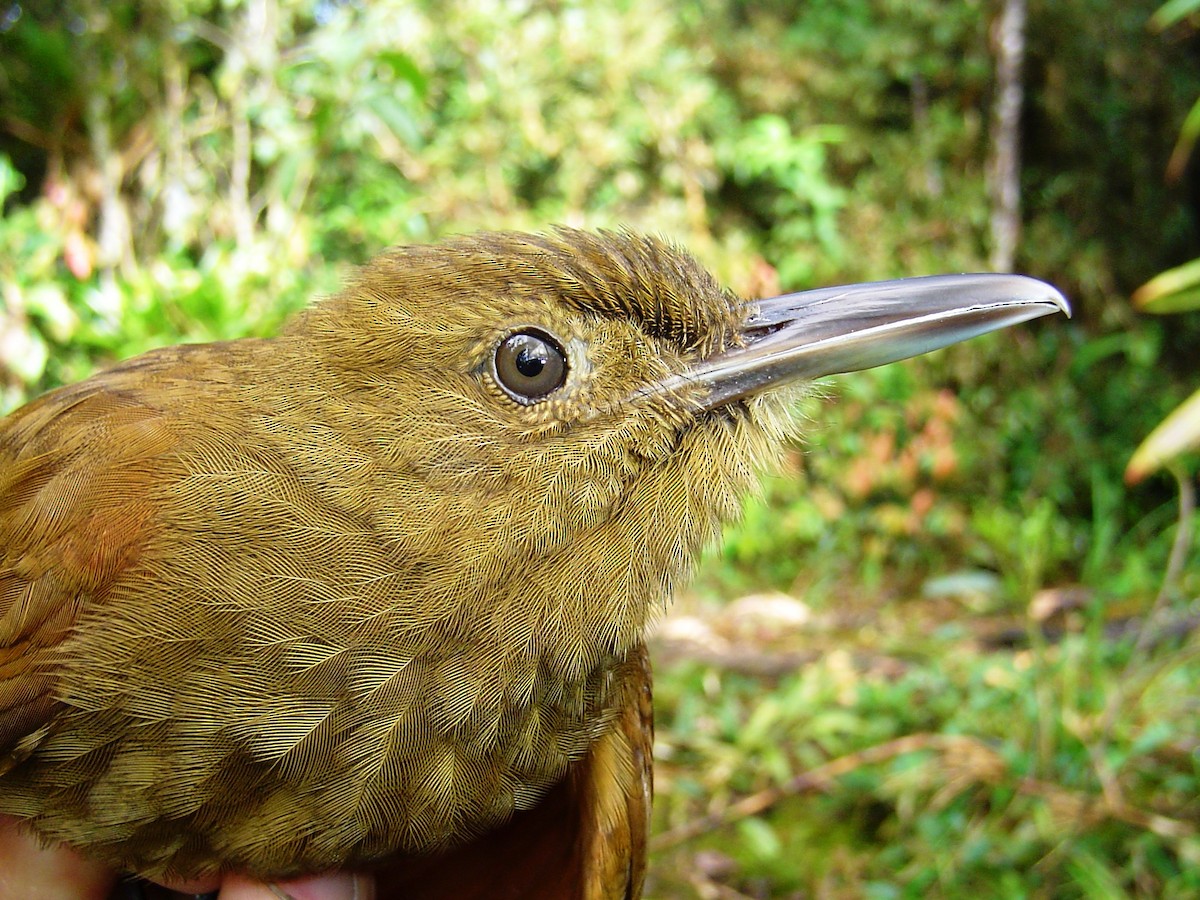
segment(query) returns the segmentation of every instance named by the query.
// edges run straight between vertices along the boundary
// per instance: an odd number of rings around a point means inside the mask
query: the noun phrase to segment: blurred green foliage
[[[1197,254],[1195,173],[1162,179],[1182,122],[1200,92],[1196,34],[1186,20],[1161,35],[1146,27],[1156,3],[1030,0],[1023,147],[1024,236],[1018,266],[1060,285],[1074,301],[1076,320],[1038,323],[823,387],[807,400],[808,434],[703,567],[691,603],[703,610],[749,590],[783,589],[849,621],[805,640],[902,661],[879,670],[837,653],[777,678],[735,674],[715,664],[667,665],[658,681],[661,734],[660,827],[673,827],[826,761],[911,734],[972,737],[858,766],[836,782],[658,854],[651,896],[687,896],[723,885],[749,896],[1195,896],[1199,789],[1194,637],[1132,645],[1162,582],[1174,531],[1175,493],[1165,480],[1126,490],[1120,475],[1137,442],[1194,387],[1197,321],[1136,318],[1126,299],[1135,285]],[[881,0],[618,0],[390,0],[224,0],[9,2],[0,11],[0,410],[154,344],[264,333],[383,246],[487,227],[624,226],[663,233],[691,249],[740,293],[762,295],[823,283],[984,268],[989,244],[987,173],[994,3]],[[1086,598],[1051,641],[1026,607],[1039,590],[1080,585]],[[1165,592],[1162,610],[1181,616],[1200,591],[1194,564]],[[698,886],[705,847],[730,857]],[[1020,639],[996,646],[980,635],[1014,627]]]
[[[1042,652],[980,655],[952,633],[922,635],[891,615],[870,653],[831,652],[801,671],[779,677],[765,700],[762,679],[681,663],[659,680],[660,724],[658,783],[661,864],[647,895],[686,896],[676,885],[695,884],[695,856],[678,852],[673,830],[743,797],[786,786],[800,772],[837,771],[789,791],[761,814],[709,831],[690,841],[692,854],[737,857],[735,887],[747,896],[996,897],[1191,897],[1200,889],[1200,842],[1194,828],[1197,721],[1189,687],[1200,674],[1194,653],[1175,655],[1173,663],[1121,686],[1117,680],[1129,674],[1129,649],[1080,634]],[[1120,713],[1109,719],[1107,705],[1119,695]],[[1116,886],[1115,892],[1096,891],[1096,879]]]

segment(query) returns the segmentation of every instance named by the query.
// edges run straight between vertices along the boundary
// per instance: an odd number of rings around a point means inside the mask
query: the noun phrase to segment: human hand
[[[119,875],[64,846],[45,846],[14,819],[0,815],[0,900],[109,900],[118,888]],[[375,893],[374,881],[370,876],[350,873],[331,873],[323,875],[267,884],[236,875],[219,876],[203,880],[170,883],[157,888],[147,888],[147,897],[191,896],[213,894],[221,900],[373,900]]]

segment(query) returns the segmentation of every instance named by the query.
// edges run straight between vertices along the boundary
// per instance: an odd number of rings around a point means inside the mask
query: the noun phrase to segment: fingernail
[[[373,900],[375,895],[373,878],[365,875],[348,873],[335,873],[313,878],[306,878],[293,881],[272,884],[268,886],[274,896],[280,900]]]

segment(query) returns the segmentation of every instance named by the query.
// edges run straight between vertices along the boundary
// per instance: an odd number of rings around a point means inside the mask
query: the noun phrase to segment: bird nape
[[[733,296],[687,254],[651,237],[561,229],[546,235],[486,234],[388,251],[362,269],[341,294],[315,304],[278,337],[157,349],[38,399],[0,422],[0,811],[117,868],[155,878],[191,878],[231,870],[271,880],[337,868],[380,867],[383,897],[638,897],[650,794],[650,681],[642,634],[795,427],[788,404],[812,377],[884,364],[1067,307],[1054,288],[1020,275],[959,275],[840,287],[751,302]]]

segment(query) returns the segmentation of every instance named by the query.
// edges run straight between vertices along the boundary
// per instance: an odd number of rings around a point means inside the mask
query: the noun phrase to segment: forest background
[[[383,247],[487,228],[634,227],[684,244],[739,293],[759,296],[831,283],[1003,266],[1051,280],[1073,300],[1073,320],[1042,320],[907,363],[831,381],[810,403],[808,435],[707,561],[655,638],[658,796],[648,897],[1192,897],[1200,895],[1199,575],[1191,510],[1197,456],[1166,451],[1125,477],[1134,449],[1200,385],[1200,319],[1188,269],[1141,292],[1141,305],[1179,313],[1155,317],[1130,301],[1138,286],[1200,254],[1198,170],[1189,154],[1200,87],[1196,3],[1075,0],[766,0],[417,0],[368,3],[343,0],[40,0],[0,6],[0,413],[43,390],[154,345],[265,333]]]

